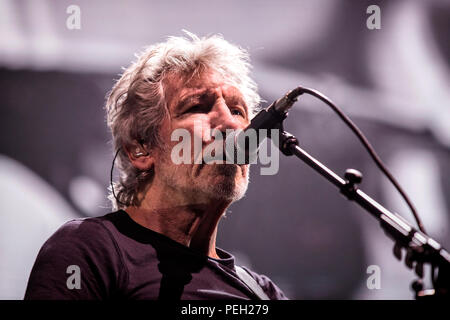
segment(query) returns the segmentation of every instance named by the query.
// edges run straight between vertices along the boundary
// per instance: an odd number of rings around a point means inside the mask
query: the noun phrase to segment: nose
[[[223,132],[227,129],[231,129],[235,130],[239,129],[243,129],[242,122],[238,121],[236,117],[232,115],[230,109],[223,98],[219,98],[216,102],[211,113],[211,118],[210,120],[211,128]]]

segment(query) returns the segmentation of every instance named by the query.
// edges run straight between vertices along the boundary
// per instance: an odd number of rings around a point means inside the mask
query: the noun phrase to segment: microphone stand
[[[297,138],[283,129],[281,120],[279,124],[280,132],[279,150],[286,156],[296,156],[337,187],[344,196],[350,201],[354,201],[371,214],[379,221],[385,233],[395,242],[394,249],[394,254],[401,262],[402,258],[402,248],[406,249],[405,264],[410,269],[414,268],[415,272],[420,278],[412,283],[412,288],[415,292],[415,299],[433,298],[450,298],[450,254],[436,241],[424,233],[411,226],[406,220],[397,214],[391,212],[358,188],[358,184],[362,181],[362,173],[354,169],[347,169],[345,173],[345,179],[343,179],[300,147]],[[425,262],[431,264],[432,269],[432,282],[435,289],[429,290],[424,290],[420,279],[423,278],[423,266]]]

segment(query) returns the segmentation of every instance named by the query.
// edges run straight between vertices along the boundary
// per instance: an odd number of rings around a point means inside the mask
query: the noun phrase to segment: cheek
[[[199,144],[204,147],[205,143],[212,141],[212,136],[213,132],[210,125],[210,118],[206,115],[201,114],[197,115],[192,115],[189,119],[181,121],[174,123],[172,127],[172,131],[178,129],[183,129],[189,132],[191,147],[194,148],[194,143]],[[168,141],[173,145],[173,143],[170,139],[171,134],[170,132]]]
[[[185,123],[180,126],[186,129],[190,132],[192,138],[200,141],[207,142],[211,140],[212,131],[211,129],[210,120],[208,116],[203,114],[199,114],[191,117],[187,123]]]
[[[164,149],[163,154],[159,159],[166,165],[174,163],[172,162],[179,163],[181,161],[186,161],[186,152],[190,153],[189,160],[190,158],[190,164],[183,163],[177,164],[177,166],[184,167],[188,167],[198,160],[195,159],[201,158],[203,147],[204,149],[204,141],[203,137],[207,137],[209,133],[209,127],[200,121],[192,122],[180,121],[166,126],[161,131],[162,144]],[[176,162],[171,160],[173,156],[177,158]]]
[[[173,131],[173,127],[171,122],[167,120],[161,124],[159,131],[159,133],[161,140],[161,142],[164,144],[170,143],[171,141],[171,135]]]

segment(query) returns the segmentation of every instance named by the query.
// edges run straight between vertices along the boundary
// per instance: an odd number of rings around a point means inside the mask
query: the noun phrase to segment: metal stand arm
[[[431,296],[438,297],[450,297],[450,254],[437,242],[424,233],[411,226],[406,220],[397,214],[392,213],[361,190],[357,186],[362,180],[362,174],[358,171],[354,169],[347,169],[345,173],[345,179],[343,179],[300,147],[297,138],[284,130],[281,130],[279,147],[283,154],[290,156],[295,155],[336,186],[347,199],[354,201],[375,217],[380,223],[386,233],[395,241],[394,252],[395,256],[401,260],[401,248],[405,248],[407,253],[405,257],[405,264],[410,268],[414,268],[417,275],[421,278],[423,277],[423,263],[431,263],[434,276],[434,270],[438,268],[438,276],[433,278],[434,291],[427,290],[423,291],[420,282],[414,283],[413,288],[416,293],[416,298],[427,297]]]

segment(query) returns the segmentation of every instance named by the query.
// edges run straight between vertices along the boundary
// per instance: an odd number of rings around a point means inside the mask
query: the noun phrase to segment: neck
[[[193,203],[185,200],[181,201],[172,196],[163,193],[159,195],[153,190],[148,190],[139,207],[127,207],[126,211],[134,221],[143,226],[166,236],[177,242],[182,244],[210,257],[219,258],[216,252],[216,239],[218,224],[230,203],[229,201],[214,199],[205,199],[198,203]]]

